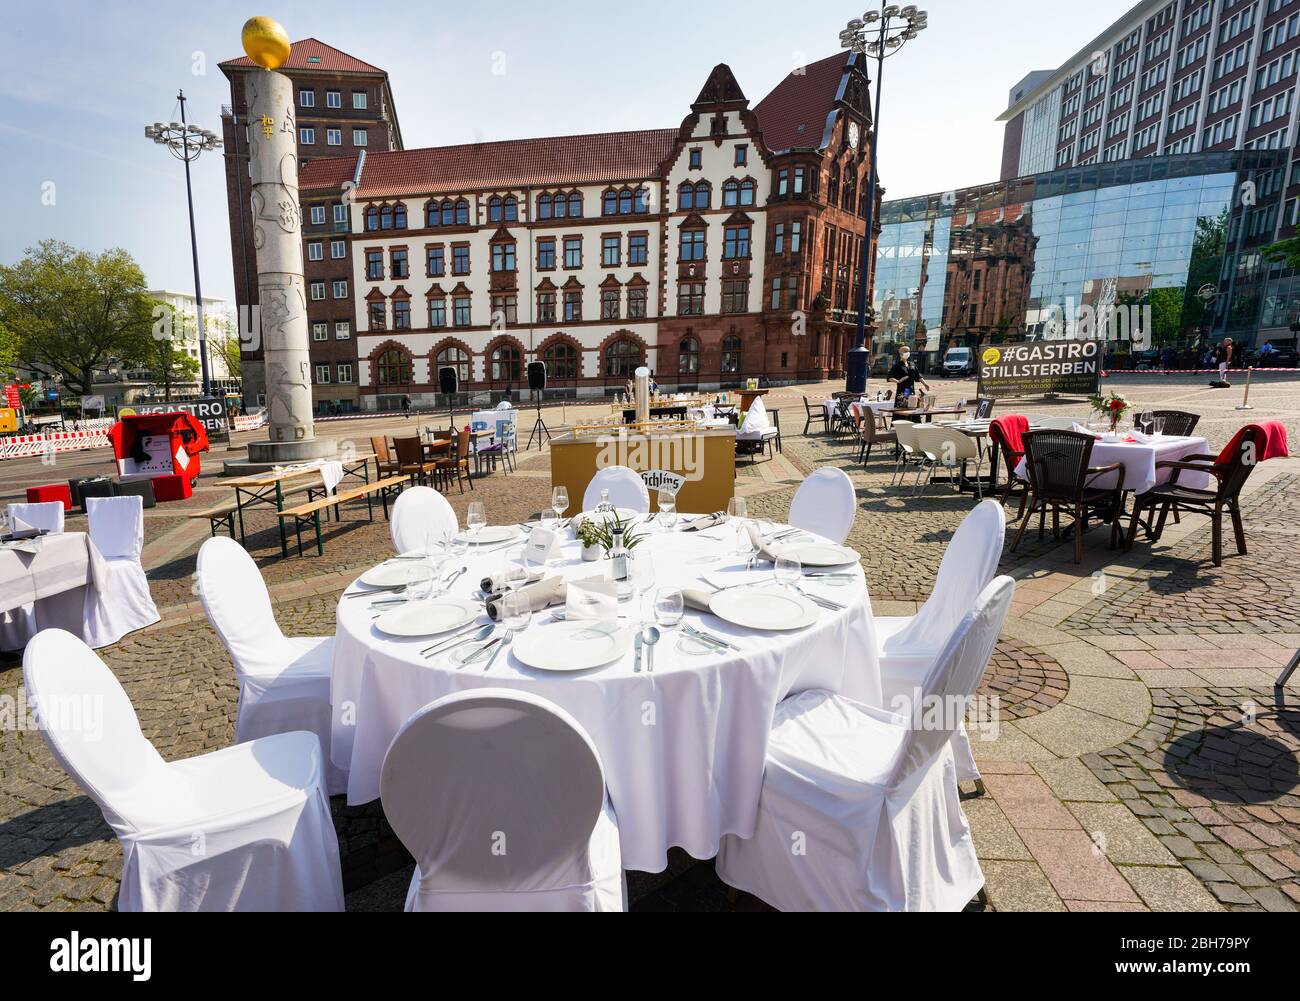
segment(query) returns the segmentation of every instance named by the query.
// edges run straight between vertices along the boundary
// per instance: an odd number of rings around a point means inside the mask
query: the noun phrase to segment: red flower
[[[1111,401],[1110,407],[1114,411],[1122,411],[1124,408],[1123,400],[1115,399]]]

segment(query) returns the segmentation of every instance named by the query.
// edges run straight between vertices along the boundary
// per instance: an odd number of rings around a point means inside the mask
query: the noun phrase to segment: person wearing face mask
[[[898,401],[909,395],[915,394],[918,385],[926,392],[930,392],[930,387],[921,375],[918,369],[910,360],[911,350],[906,346],[901,346],[897,353],[897,360],[889,372],[887,380],[894,388],[894,399]]]

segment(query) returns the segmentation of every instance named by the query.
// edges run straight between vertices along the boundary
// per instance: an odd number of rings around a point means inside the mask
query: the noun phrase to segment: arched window
[[[537,202],[537,219],[548,219],[552,218],[552,196],[548,194],[538,195]]]
[[[857,196],[857,175],[855,170],[851,170],[845,179],[843,197],[842,208],[847,211],[852,212],[856,210]]]
[[[393,228],[393,208],[390,206],[382,206],[380,213],[380,229],[385,230]]]
[[[644,214],[649,212],[649,189],[642,187],[635,192],[634,201],[634,212],[637,214]]]
[[[376,381],[378,386],[406,386],[412,383],[412,363],[410,355],[397,348],[390,348],[382,353],[376,361],[377,373]]]
[[[731,335],[724,338],[722,342],[721,369],[722,373],[738,373],[741,369],[742,343],[740,337]]]
[[[740,183],[740,206],[751,206],[755,204],[756,190],[756,184],[752,179],[748,179]]]
[[[542,352],[542,361],[546,364],[548,379],[563,380],[577,379],[577,352],[573,344],[567,341],[555,341]]]
[[[635,342],[627,338],[621,338],[611,343],[605,350],[605,375],[609,377],[630,377],[641,364],[642,356],[640,346]]]
[[[699,343],[693,336],[686,336],[679,342],[678,369],[679,374],[694,374],[698,372],[699,364]]]
[[[578,218],[583,215],[582,196],[579,192],[571,192],[568,197],[568,214],[570,218]]]
[[[633,193],[629,190],[623,190],[619,195],[618,205],[620,214],[631,214],[633,206]]]
[[[455,203],[455,221],[456,225],[469,225],[469,210],[468,201],[461,199]]]
[[[436,202],[430,202],[426,208],[426,227],[437,227],[440,222],[439,207]]]
[[[698,210],[705,209],[709,209],[711,205],[711,187],[708,182],[700,181],[695,186],[694,208]]]
[[[838,163],[833,163],[831,167],[827,190],[827,200],[829,204],[834,205],[838,203],[840,191],[840,169]]]
[[[607,216],[617,214],[618,210],[618,193],[612,190],[605,192],[602,199],[602,214]]]
[[[567,196],[563,194],[556,194],[553,200],[553,213],[555,218],[566,218],[568,214],[567,209]]]
[[[374,231],[379,229],[379,211],[377,207],[371,206],[366,211],[365,217],[366,221],[365,225],[367,231]]]
[[[502,344],[492,351],[490,358],[490,378],[494,381],[503,382],[516,382],[520,380],[521,367],[519,350],[513,344]]]
[[[735,207],[739,205],[739,198],[740,186],[738,182],[734,180],[727,180],[723,186],[723,207]]]
[[[440,205],[441,223],[442,226],[451,226],[455,224],[455,206],[453,202],[449,200],[444,200]]]
[[[394,228],[399,229],[407,229],[407,211],[404,203],[399,203],[394,209]]]
[[[457,372],[458,384],[464,384],[470,382],[470,361],[468,353],[464,349],[453,345],[445,348],[438,352],[435,359],[435,366],[437,370],[448,367],[455,368]]]
[[[498,196],[494,196],[489,199],[488,206],[488,216],[489,222],[498,222],[502,221],[502,199]]]
[[[694,209],[694,185],[690,183],[684,183],[679,186],[678,193],[678,210],[681,211]]]
[[[508,195],[503,201],[503,213],[505,221],[517,221],[518,217],[518,202],[514,195]]]

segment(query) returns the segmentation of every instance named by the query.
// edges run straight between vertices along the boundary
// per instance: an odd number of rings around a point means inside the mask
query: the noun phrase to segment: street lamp
[[[870,145],[870,177],[866,216],[866,228],[861,259],[857,303],[857,322],[855,344],[848,354],[846,362],[846,391],[858,394],[866,391],[868,353],[865,343],[867,288],[870,274],[877,184],[877,158],[883,64],[885,58],[894,54],[928,26],[928,13],[912,5],[902,6],[883,3],[880,11],[869,11],[850,21],[839,37],[843,49],[875,57],[877,64],[875,83],[875,104]]]
[[[182,90],[178,95],[181,121],[169,123],[158,122],[145,126],[145,135],[152,141],[169,149],[173,155],[184,162],[195,289],[196,309],[199,343],[203,397],[211,397],[211,388],[196,236],[190,165],[202,152],[219,149],[223,143],[214,132],[187,123],[185,109],[186,99]]]

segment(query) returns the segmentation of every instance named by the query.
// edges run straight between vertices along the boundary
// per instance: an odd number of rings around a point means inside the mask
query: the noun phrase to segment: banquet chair
[[[275,618],[268,590],[252,557],[235,541],[224,536],[208,539],[200,548],[197,565],[199,595],[208,620],[231,657],[240,687],[235,730],[236,743],[301,729],[316,734],[325,753],[325,790],[331,795],[346,792],[347,774],[329,760],[332,718],[330,695],[332,663],[335,641],[333,637],[285,637]]]
[[[1247,555],[1247,545],[1239,503],[1240,491],[1257,464],[1269,456],[1264,449],[1264,431],[1259,425],[1247,425],[1239,431],[1218,456],[1188,455],[1177,461],[1163,460],[1156,463],[1156,470],[1172,469],[1170,481],[1155,486],[1136,497],[1125,543],[1126,550],[1132,547],[1142,515],[1155,520],[1157,509],[1160,513],[1150,531],[1153,542],[1160,539],[1169,511],[1204,514],[1212,520],[1212,559],[1215,566],[1222,566],[1222,515],[1226,509],[1231,519],[1238,555]],[[1183,471],[1210,474],[1213,484],[1212,490],[1179,484],[1179,476]]]
[[[767,452],[770,458],[774,454],[772,450],[780,436],[779,429],[771,423],[766,406],[762,399],[755,399],[745,414],[744,420],[739,426],[736,435],[737,445],[746,444],[750,449],[752,454]]]
[[[903,717],[824,690],[810,689],[778,704],[771,732],[753,837],[724,836],[716,863],[718,878],[782,911],[959,911],[983,891],[984,879],[960,804],[951,741],[978,686],[1010,607],[1015,582],[1000,576],[985,589],[953,630],[922,686],[922,699]]]
[[[983,500],[965,517],[945,549],[931,594],[913,617],[876,616],[874,622],[883,696],[882,709],[890,710],[898,697],[912,698],[913,689],[922,684],[951,633],[995,575],[1003,549],[1005,534],[1005,512],[997,500]],[[973,781],[980,795],[985,791],[963,726],[954,735],[953,747],[959,781]]]
[[[430,534],[437,542],[455,535],[459,532],[459,523],[456,513],[442,494],[432,488],[419,486],[405,489],[394,504],[390,520],[390,531],[395,551],[399,554],[425,552],[427,538]]]
[[[538,695],[512,689],[478,688],[443,697],[413,714],[389,744],[380,775],[380,798],[387,821],[417,863],[406,899],[406,911],[475,911],[603,912],[627,910],[618,825],[606,791],[603,768],[592,740],[570,715]]]
[[[1094,468],[1090,464],[1095,438],[1090,434],[1064,430],[1040,430],[1025,433],[1022,439],[1025,450],[1026,473],[1029,481],[1029,502],[1011,548],[1015,552],[1034,513],[1039,514],[1039,539],[1044,535],[1046,515],[1050,510],[1053,520],[1053,536],[1059,538],[1059,520],[1062,510],[1073,517],[1074,563],[1081,563],[1083,538],[1089,517],[1100,513],[1111,526],[1109,548],[1114,549],[1121,536],[1120,519],[1123,512],[1124,465],[1118,461]],[[1097,487],[1092,485],[1097,479],[1113,472],[1117,479],[1114,487]]]
[[[50,534],[63,533],[65,524],[65,509],[62,501],[29,503],[19,502],[8,504],[8,517],[11,530],[21,525],[25,525],[29,528],[42,530]]]
[[[269,736],[187,759],[166,762],[144,734],[128,696],[112,672],[82,641],[62,630],[44,630],[29,643],[22,662],[27,696],[41,707],[42,733],[56,761],[97,805],[122,846],[123,862],[117,906],[120,911],[343,911],[344,900],[336,835],[322,781],[322,746],[313,734],[298,732]]]
[[[591,512],[600,504],[602,490],[609,490],[609,500],[614,506],[643,514],[649,513],[649,494],[641,475],[628,467],[616,465],[600,469],[588,484],[583,497],[582,511]]]
[[[141,560],[143,545],[143,499],[137,496],[87,498],[88,528],[90,539],[103,557],[107,580],[97,580],[95,587],[86,588],[83,616],[83,638],[93,649],[110,645],[129,633],[160,621],[160,615],[151,594]]]
[[[815,412],[808,398],[805,396],[802,398],[806,413],[806,423],[802,434],[807,435],[812,425],[820,423],[823,431],[828,430],[827,425],[827,416],[824,407],[820,404]]]
[[[812,472],[799,487],[789,507],[788,522],[791,526],[821,535],[838,545],[846,539],[853,526],[857,511],[857,495],[851,479],[838,467],[822,467]]]

